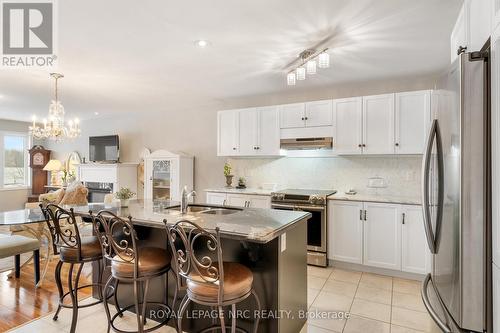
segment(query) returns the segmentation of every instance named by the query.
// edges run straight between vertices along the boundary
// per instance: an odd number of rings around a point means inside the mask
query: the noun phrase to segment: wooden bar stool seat
[[[230,262],[224,262],[223,265],[224,278],[223,289],[223,301],[228,302],[248,296],[252,292],[253,278],[253,273],[245,266],[238,263]],[[191,273],[187,281],[187,292],[192,300],[201,302],[214,303],[218,302],[219,292],[219,286],[214,284],[207,284],[206,282],[210,275],[205,271],[201,277],[199,273]],[[218,262],[215,262],[213,266],[220,271]]]
[[[102,258],[102,252],[101,248],[100,243],[97,237],[93,236],[86,237],[81,237],[81,248],[79,253],[77,248],[70,247],[64,247],[60,248],[60,257],[62,261],[67,262],[73,262],[78,263],[82,261],[86,262],[90,261],[101,260]]]
[[[138,277],[145,277],[165,274],[170,268],[171,256],[167,250],[159,248],[149,247],[142,248],[140,247],[138,265]],[[130,279],[134,277],[134,259],[129,262],[125,261],[121,256],[115,256],[111,263],[111,267],[112,275],[122,279]]]

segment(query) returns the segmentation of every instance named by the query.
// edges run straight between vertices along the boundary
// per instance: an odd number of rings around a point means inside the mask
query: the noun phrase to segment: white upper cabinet
[[[492,5],[491,0],[466,0],[464,3],[467,13],[466,17],[469,21],[468,27],[469,29],[469,42],[468,51],[479,51],[490,37],[492,30]]]
[[[407,205],[402,207],[401,217],[402,231],[402,270],[408,272],[421,274],[425,274],[431,271],[431,258],[426,239],[424,227],[422,210],[421,206]]]
[[[363,120],[363,143],[362,145],[364,154],[394,154],[394,94],[385,94],[381,95],[367,96],[363,97],[363,110],[362,114]]]
[[[280,139],[288,139],[322,137],[333,137],[333,153],[340,155],[373,154],[379,155],[398,154],[422,154],[431,117],[430,113],[431,95],[430,90],[400,93],[317,101],[301,103],[223,111],[218,111],[218,156],[281,156]]]
[[[333,126],[332,105],[332,100],[324,100],[322,101],[317,101],[305,103],[305,123],[306,127]]]
[[[295,104],[291,104],[283,105],[279,106],[280,120],[280,128],[298,128],[305,127],[305,103],[297,103]]]
[[[278,111],[278,107],[261,107],[227,111],[220,111],[218,114],[218,156],[275,156],[279,155],[280,135]]]
[[[278,106],[271,106],[269,107],[265,107],[257,108],[257,128],[258,130],[257,155],[274,155],[276,156],[280,154],[280,138],[279,117]]]
[[[362,154],[362,97],[354,97],[356,98],[337,99],[333,101],[333,113],[336,126],[334,144],[334,148],[338,154]]]
[[[457,50],[461,47],[468,47],[469,43],[469,38],[468,33],[469,29],[468,26],[469,22],[466,18],[465,4],[460,11],[458,16],[450,38],[450,44],[451,50],[450,48],[451,63],[457,59]]]
[[[239,135],[239,129],[238,110],[230,110],[226,111],[218,111],[218,156],[233,156],[238,155]]]
[[[364,245],[363,262],[365,265],[396,270],[401,270],[401,225],[400,220],[401,214],[400,205],[392,204],[368,203],[364,203],[365,210],[364,233]]]
[[[327,229],[328,233],[328,258],[334,260],[359,264],[363,263],[363,227],[362,223],[363,209],[363,202],[335,201],[328,201],[328,225]]]
[[[491,19],[491,27],[492,33],[500,24],[500,0],[489,0],[492,2],[490,3],[492,16]]]
[[[457,58],[457,51],[459,47],[466,47],[468,52],[479,51],[486,42],[497,24],[499,18],[500,0],[465,0],[456,21],[450,38],[451,50],[451,63]]]
[[[258,142],[258,111],[254,108],[245,109],[239,110],[239,152],[238,150],[239,155],[255,155],[257,150]]]
[[[430,122],[431,115],[430,108],[430,91],[420,91],[400,93],[395,93],[395,154],[421,154],[423,153]]]

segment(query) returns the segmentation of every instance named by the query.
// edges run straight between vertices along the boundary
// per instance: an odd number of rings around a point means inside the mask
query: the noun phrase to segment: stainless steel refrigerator
[[[422,191],[424,223],[428,244],[433,258],[432,271],[425,279],[422,286],[422,298],[430,315],[443,332],[491,332],[491,265],[490,170],[489,85],[489,48],[487,44],[482,51],[469,53],[463,51],[444,76],[439,79],[432,97],[432,105],[433,119],[423,159]]]

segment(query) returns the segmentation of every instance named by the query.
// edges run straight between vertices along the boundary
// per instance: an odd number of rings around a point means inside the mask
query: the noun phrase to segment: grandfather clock
[[[38,145],[34,145],[29,151],[30,157],[30,166],[32,169],[32,195],[37,195],[45,193],[45,187],[43,187],[47,185],[47,171],[44,171],[43,169],[50,159],[51,151],[46,149],[42,146]]]

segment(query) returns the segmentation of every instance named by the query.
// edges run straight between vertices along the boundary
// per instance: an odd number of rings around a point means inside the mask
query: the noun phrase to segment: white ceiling
[[[194,107],[244,96],[295,91],[321,86],[405,76],[420,76],[433,73],[444,68],[449,61],[449,38],[461,1],[455,0],[213,0],[206,1],[152,0],[147,1],[125,0],[59,0],[59,71],[67,76],[61,81],[61,99],[69,115],[91,119],[96,111],[102,116],[114,112],[141,112],[164,110],[174,112],[186,107]],[[0,118],[27,120],[35,113],[40,117],[45,117],[52,94],[52,84],[46,71],[0,70]],[[330,48],[332,66],[294,87],[286,87],[284,68],[303,50],[320,44]],[[193,41],[204,38],[211,42],[210,47],[203,49],[195,47]]]

